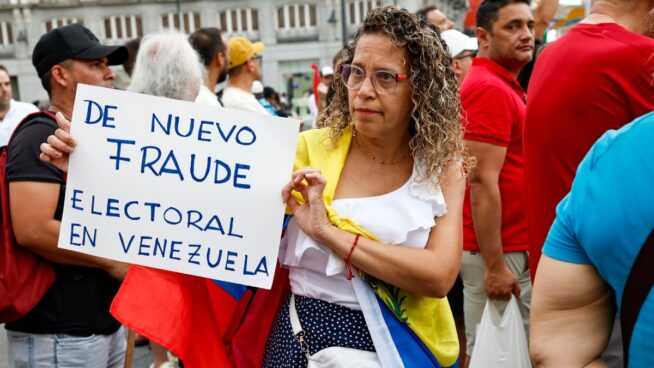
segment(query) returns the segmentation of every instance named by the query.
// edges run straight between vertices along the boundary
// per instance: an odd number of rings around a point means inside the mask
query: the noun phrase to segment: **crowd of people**
[[[517,298],[534,367],[654,367],[654,299],[648,266],[654,259],[654,197],[647,193],[654,166],[647,158],[654,135],[654,1],[595,0],[587,17],[552,44],[541,40],[558,1],[541,0],[533,13],[528,0],[484,0],[479,7],[474,38],[458,30],[442,11],[432,6],[414,13],[391,6],[372,9],[354,36],[336,56],[333,65],[315,69],[321,76],[309,100],[315,110],[316,128],[301,132],[293,172],[280,194],[292,215],[280,244],[279,265],[288,270],[285,298],[269,305],[276,317],[258,327],[266,338],[254,365],[268,367],[304,367],[331,359],[336,366],[397,367],[468,367],[476,342],[476,330],[486,303],[494,303],[501,312],[510,298]],[[17,245],[54,267],[55,282],[30,312],[6,324],[10,367],[70,366],[122,367],[126,346],[122,325],[108,310],[131,265],[57,248],[69,155],[77,145],[69,130],[77,83],[112,87],[115,76],[110,66],[123,65],[130,76],[129,91],[210,105],[294,118],[277,91],[261,84],[264,44],[241,37],[226,38],[218,28],[201,28],[187,36],[174,32],[155,33],[124,46],[103,46],[88,28],[76,24],[57,28],[43,35],[33,50],[33,64],[51,101],[47,112],[13,100],[7,69],[0,67],[0,144],[8,145],[6,169],[11,222]],[[165,347],[154,345],[154,367],[170,367]],[[186,366],[213,366],[212,362],[193,361],[176,351]],[[225,341],[204,342],[222,349]],[[227,86],[216,94],[218,83]]]

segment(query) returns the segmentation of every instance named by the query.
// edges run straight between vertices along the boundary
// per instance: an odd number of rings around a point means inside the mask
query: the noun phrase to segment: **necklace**
[[[405,160],[408,155],[408,153],[406,153],[400,158],[396,160],[392,160],[388,162],[382,160],[378,160],[378,158],[369,152],[361,145],[359,141],[356,137],[356,130],[353,129],[352,136],[355,141],[358,148],[365,156],[374,161],[376,161],[383,165],[394,165],[399,163]]]

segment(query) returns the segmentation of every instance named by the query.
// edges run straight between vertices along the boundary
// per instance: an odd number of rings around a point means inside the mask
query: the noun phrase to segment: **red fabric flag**
[[[315,64],[311,64],[311,67],[314,71],[312,83],[312,90],[316,104],[317,106],[318,102],[318,92],[317,88],[321,81],[321,77],[319,69],[317,65]]]
[[[227,350],[222,342],[222,338],[227,330],[233,313],[238,302],[212,280],[204,278],[139,266],[132,266],[112,304],[111,313],[127,327],[157,343],[167,348],[182,360],[186,366],[192,368],[227,367],[231,365]]]
[[[288,269],[282,268],[278,265],[275,273],[272,290],[256,289],[246,311],[242,317],[237,311],[234,316],[234,323],[238,326],[233,338],[229,342],[231,355],[235,367],[242,368],[259,368],[261,365],[267,340],[280,307],[290,292],[290,285],[288,275]],[[246,303],[242,301],[241,305]]]
[[[280,305],[289,293],[288,270],[280,268],[277,264],[272,290],[255,289],[254,293],[250,290],[240,293],[224,289],[219,282],[209,279],[139,266],[132,266],[112,304],[111,313],[127,327],[170,350],[189,368],[222,367],[255,368],[260,366],[268,336]]]

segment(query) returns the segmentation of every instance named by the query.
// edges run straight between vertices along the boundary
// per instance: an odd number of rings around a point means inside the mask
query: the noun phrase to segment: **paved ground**
[[[133,368],[149,368],[151,362],[151,358],[149,349],[146,345],[146,347],[142,347],[136,348],[134,353],[133,360]],[[9,368],[7,362],[7,342],[5,330],[3,324],[0,324],[0,368]]]
[[[145,347],[140,347],[136,348],[133,357],[133,363],[132,368],[149,368],[152,361],[150,351],[146,345]]]
[[[0,324],[0,368],[7,368],[7,340],[5,331],[4,326],[4,324]]]

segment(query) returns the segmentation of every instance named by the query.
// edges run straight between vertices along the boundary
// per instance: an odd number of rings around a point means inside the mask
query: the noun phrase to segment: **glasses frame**
[[[476,57],[478,52],[474,50],[465,50],[452,59],[457,60],[459,60],[467,58],[467,57],[474,58]]]
[[[407,80],[409,76],[406,74],[401,74],[391,71],[383,69],[379,69],[381,70],[376,70],[370,74],[371,78],[371,83],[376,93],[382,95],[389,95],[394,93],[397,88],[398,83],[402,81]],[[346,87],[351,90],[359,90],[365,81],[368,77],[368,73],[365,69],[353,64],[341,64],[339,67],[339,71],[340,77]],[[374,78],[372,78],[373,74],[380,73],[387,73],[393,76],[395,80],[395,84],[392,91],[388,91],[378,88]],[[345,68],[355,68],[360,70],[364,73],[364,77],[361,81],[357,86],[350,86],[347,81],[345,73]]]

